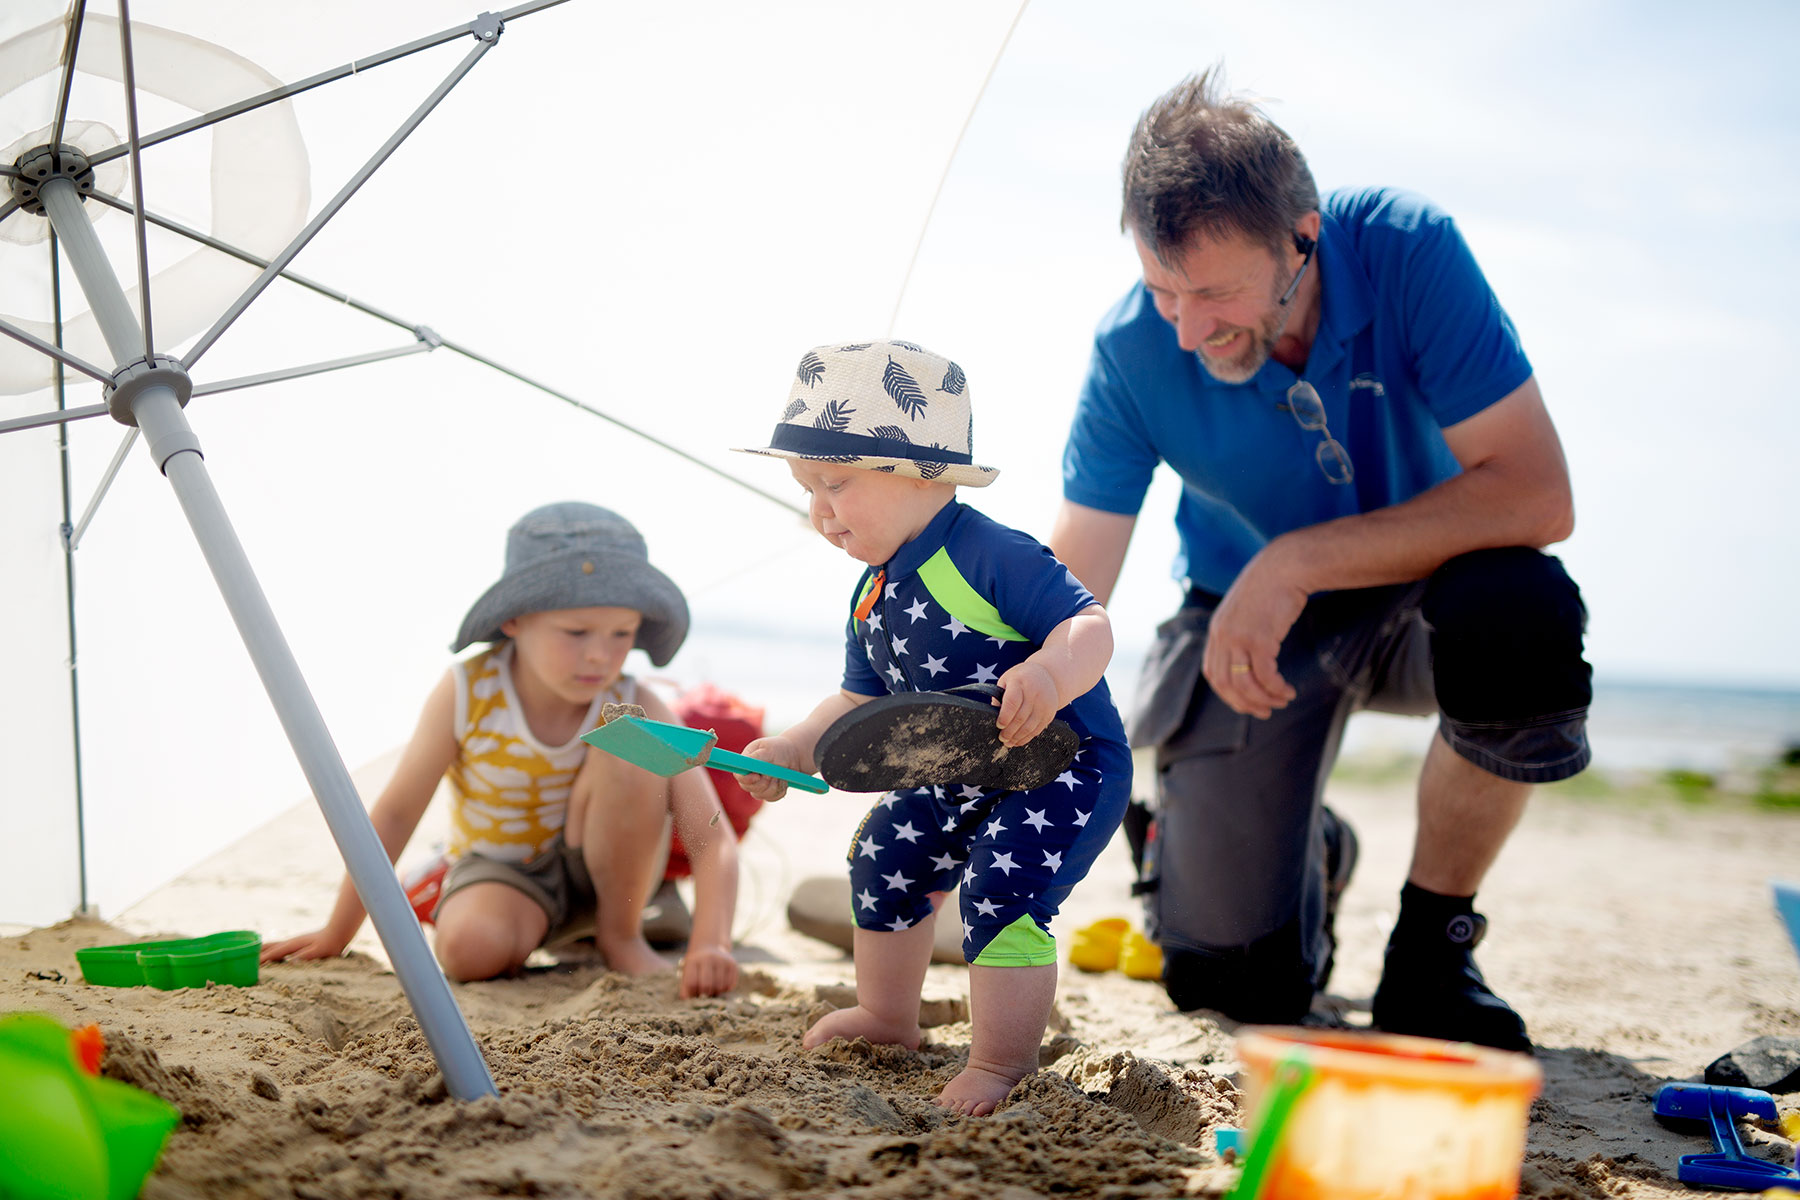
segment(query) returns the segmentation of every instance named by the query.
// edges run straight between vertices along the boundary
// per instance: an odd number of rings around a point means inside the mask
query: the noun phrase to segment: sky
[[[297,270],[525,372],[796,505],[802,497],[779,464],[730,452],[767,440],[797,357],[810,345],[894,334],[955,357],[971,379],[977,460],[1003,471],[974,501],[993,517],[1046,537],[1059,499],[1059,457],[1097,319],[1136,279],[1135,256],[1117,228],[1118,161],[1133,121],[1157,93],[1215,63],[1299,141],[1322,188],[1389,185],[1421,192],[1455,216],[1530,354],[1572,469],[1578,528],[1561,553],[1590,605],[1589,655],[1599,678],[1800,687],[1792,465],[1800,429],[1780,355],[1795,315],[1800,101],[1786,62],[1800,14],[1784,4],[1533,3],[1475,8],[1426,3],[1030,3],[980,3],[621,6],[574,0],[519,20],[294,263]],[[669,673],[686,684],[709,676],[767,703],[833,687],[841,604],[858,570],[788,511],[507,377],[444,351],[196,401],[188,409],[221,495],[347,762],[363,763],[405,739],[465,608],[498,574],[505,528],[527,508],[583,498],[629,515],[693,604],[696,633]],[[306,794],[169,489],[136,448],[76,555],[85,779],[108,903],[136,894]],[[456,4],[286,6],[142,0],[132,14],[229,47],[281,78],[296,78],[472,17]],[[458,42],[306,94],[292,104],[317,211],[470,47]],[[206,354],[197,381],[407,344],[409,334],[278,284]],[[1118,686],[1179,594],[1168,579],[1176,482],[1152,488],[1114,602]],[[147,204],[201,224],[228,195],[204,184],[210,143],[145,152]],[[70,429],[76,509],[83,508],[120,441],[119,427],[93,420]],[[178,816],[186,841],[162,858],[131,849]],[[61,6],[28,0],[0,21],[9,39]],[[21,258],[0,245],[0,312],[17,299]],[[43,394],[0,398],[0,418],[38,410]],[[185,251],[166,238],[152,243],[152,275]],[[119,248],[128,222],[101,227]]]

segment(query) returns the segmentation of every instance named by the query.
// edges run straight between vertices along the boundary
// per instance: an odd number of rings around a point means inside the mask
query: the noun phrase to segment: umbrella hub
[[[102,390],[111,417],[123,425],[136,426],[138,422],[132,406],[138,395],[152,387],[166,388],[174,393],[179,406],[184,407],[191,396],[192,382],[181,360],[157,353],[154,358],[138,360],[120,367],[114,374],[112,383]]]
[[[41,145],[22,153],[13,164],[18,173],[11,180],[12,191],[21,209],[37,216],[45,216],[45,209],[40,195],[43,184],[52,179],[61,178],[71,180],[84,200],[93,191],[95,178],[93,166],[81,151],[65,143],[59,146]]]

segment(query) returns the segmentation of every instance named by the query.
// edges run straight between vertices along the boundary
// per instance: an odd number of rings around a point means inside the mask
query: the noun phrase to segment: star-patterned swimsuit
[[[961,886],[960,912],[966,961],[983,965],[1030,966],[1057,962],[1049,922],[1110,839],[1127,809],[1132,766],[1121,721],[1104,680],[1057,713],[1082,738],[1076,758],[1056,781],[1028,792],[985,790],[948,780],[937,786],[885,793],[864,818],[848,853],[855,920],[862,929],[899,931],[931,914],[930,894]],[[1036,651],[1056,627],[1095,601],[1044,545],[953,500],[882,568],[865,572],[857,587],[848,629],[844,689],[861,696],[942,690],[967,683],[989,683]]]

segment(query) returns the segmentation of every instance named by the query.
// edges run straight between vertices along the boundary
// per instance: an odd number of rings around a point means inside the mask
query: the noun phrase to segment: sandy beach
[[[791,798],[764,811],[746,839],[737,932],[744,980],[730,996],[681,1001],[673,974],[629,981],[580,955],[530,968],[523,977],[454,988],[501,1093],[470,1105],[450,1100],[396,982],[367,930],[346,959],[264,967],[257,987],[173,990],[95,988],[80,981],[77,947],[248,927],[271,939],[316,926],[327,912],[341,868],[322,819],[308,801],[107,923],[77,920],[0,939],[0,1011],[37,1010],[71,1025],[98,1023],[108,1043],[105,1073],[160,1094],[184,1113],[145,1197],[450,1197],[504,1195],[656,1197],[962,1197],[1223,1195],[1238,1173],[1214,1151],[1214,1129],[1244,1124],[1230,1023],[1174,1010],[1156,984],[1065,968],[1042,1064],[991,1118],[947,1116],[931,1099],[967,1057],[966,972],[934,965],[926,986],[926,1044],[916,1053],[845,1042],[803,1053],[799,1035],[818,1012],[850,1001],[849,958],[786,927],[785,897],[800,878],[836,871],[862,802],[838,794]],[[1760,1034],[1800,1035],[1800,966],[1771,907],[1767,880],[1797,874],[1800,817],[1729,798],[1708,804],[1554,791],[1540,795],[1479,898],[1493,925],[1480,957],[1491,984],[1521,1010],[1539,1047],[1545,1092],[1532,1106],[1521,1196],[1652,1198],[1695,1194],[1674,1177],[1677,1156],[1709,1149],[1705,1136],[1663,1128],[1651,1118],[1651,1095],[1664,1080],[1696,1079],[1709,1061]],[[1314,1015],[1363,1024],[1404,872],[1412,817],[1409,784],[1395,779],[1334,784],[1329,798],[1359,829],[1365,854],[1340,914],[1338,974]],[[1097,916],[1132,915],[1129,860],[1119,839],[1071,899],[1055,931],[1060,938]],[[1754,1152],[1791,1164],[1795,1148],[1776,1131],[1743,1127]],[[357,773],[364,796],[374,795],[391,759]],[[428,850],[437,804],[401,865]]]

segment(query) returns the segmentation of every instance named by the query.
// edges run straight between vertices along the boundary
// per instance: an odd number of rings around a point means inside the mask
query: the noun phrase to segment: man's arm
[[[1107,604],[1119,577],[1136,521],[1136,515],[1112,513],[1064,500],[1053,525],[1049,548],[1101,605]]]
[[[1463,469],[1460,474],[1400,504],[1292,531],[1269,542],[1241,572],[1211,620],[1203,672],[1214,691],[1234,709],[1261,717],[1286,704],[1295,694],[1275,667],[1280,646],[1310,595],[1318,591],[1377,586],[1423,579],[1450,558],[1479,549],[1512,546],[1543,547],[1566,538],[1573,529],[1573,509],[1566,460],[1534,378],[1479,413],[1444,430],[1444,438]]]

